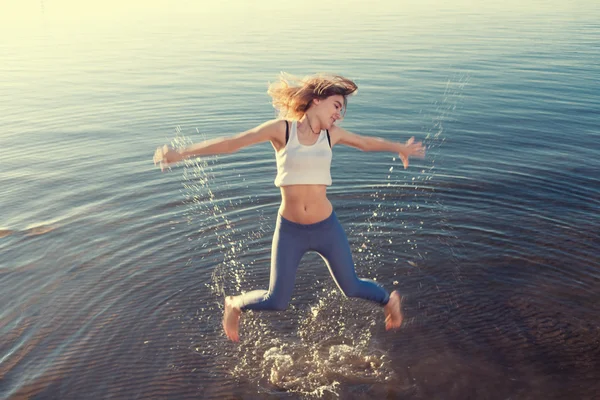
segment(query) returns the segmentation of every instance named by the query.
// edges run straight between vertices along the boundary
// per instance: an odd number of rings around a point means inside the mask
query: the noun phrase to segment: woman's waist
[[[323,220],[330,216],[333,210],[332,206],[326,195],[326,186],[322,185],[294,185],[281,187],[282,203],[279,212],[285,218],[291,221],[302,224],[312,224]]]

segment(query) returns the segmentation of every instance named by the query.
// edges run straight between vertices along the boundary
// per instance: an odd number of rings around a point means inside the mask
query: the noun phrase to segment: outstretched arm
[[[405,169],[409,166],[409,157],[413,157],[424,158],[425,154],[425,148],[421,142],[415,142],[413,136],[405,143],[393,142],[381,138],[364,136],[349,132],[335,125],[330,131],[332,141],[332,145],[339,144],[347,145],[364,151],[373,152],[393,152],[398,154],[402,161]]]
[[[275,142],[281,139],[279,133],[284,129],[285,122],[280,120],[271,120],[260,125],[252,129],[231,137],[211,139],[203,142],[191,145],[183,149],[177,150],[173,149],[166,145],[157,148],[153,158],[155,165],[159,164],[162,170],[167,166],[177,163],[191,157],[206,156],[233,153],[245,147],[268,141]]]

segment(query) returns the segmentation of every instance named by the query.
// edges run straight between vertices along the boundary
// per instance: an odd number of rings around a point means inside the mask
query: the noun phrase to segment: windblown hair
[[[347,101],[347,97],[357,91],[357,85],[352,81],[341,76],[320,74],[310,76],[300,79],[289,74],[281,73],[278,81],[270,84],[267,92],[272,98],[273,107],[279,112],[279,117],[283,119],[296,120],[301,119],[312,103],[313,99],[324,99],[333,95],[341,95],[344,99],[344,105],[343,110],[345,115]]]

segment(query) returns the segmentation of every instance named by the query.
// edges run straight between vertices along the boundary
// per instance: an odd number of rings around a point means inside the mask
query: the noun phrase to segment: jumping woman
[[[228,339],[239,341],[239,321],[243,310],[285,310],[291,298],[298,266],[303,255],[308,251],[315,251],[323,257],[335,281],[345,296],[362,298],[379,304],[384,308],[386,330],[399,328],[402,322],[401,297],[397,290],[390,294],[381,286],[373,281],[357,278],[348,239],[326,195],[326,188],[332,184],[330,172],[333,147],[341,144],[372,152],[389,152],[398,154],[406,170],[410,156],[424,158],[425,148],[411,137],[406,143],[391,142],[380,138],[363,136],[346,131],[335,124],[345,113],[348,97],[357,90],[356,84],[350,80],[340,76],[316,75],[301,80],[282,74],[278,81],[270,85],[268,92],[280,118],[266,122],[252,129],[232,137],[211,139],[177,151],[165,145],[156,150],[153,161],[162,168],[188,158],[233,153],[247,146],[269,141],[274,148],[277,167],[275,186],[280,188],[282,198],[272,244],[269,289],[252,291],[236,296],[226,296],[224,306],[223,327]]]

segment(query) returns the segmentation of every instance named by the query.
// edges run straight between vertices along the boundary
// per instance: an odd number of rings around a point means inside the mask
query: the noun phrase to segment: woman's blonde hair
[[[357,91],[357,86],[353,81],[338,75],[334,75],[318,74],[300,79],[289,74],[281,73],[279,79],[275,82],[270,84],[267,92],[272,98],[273,107],[279,112],[279,117],[283,119],[297,120],[301,119],[310,106],[314,99],[324,99],[333,95],[341,95],[344,99],[344,115],[346,109],[347,101],[347,97]]]

